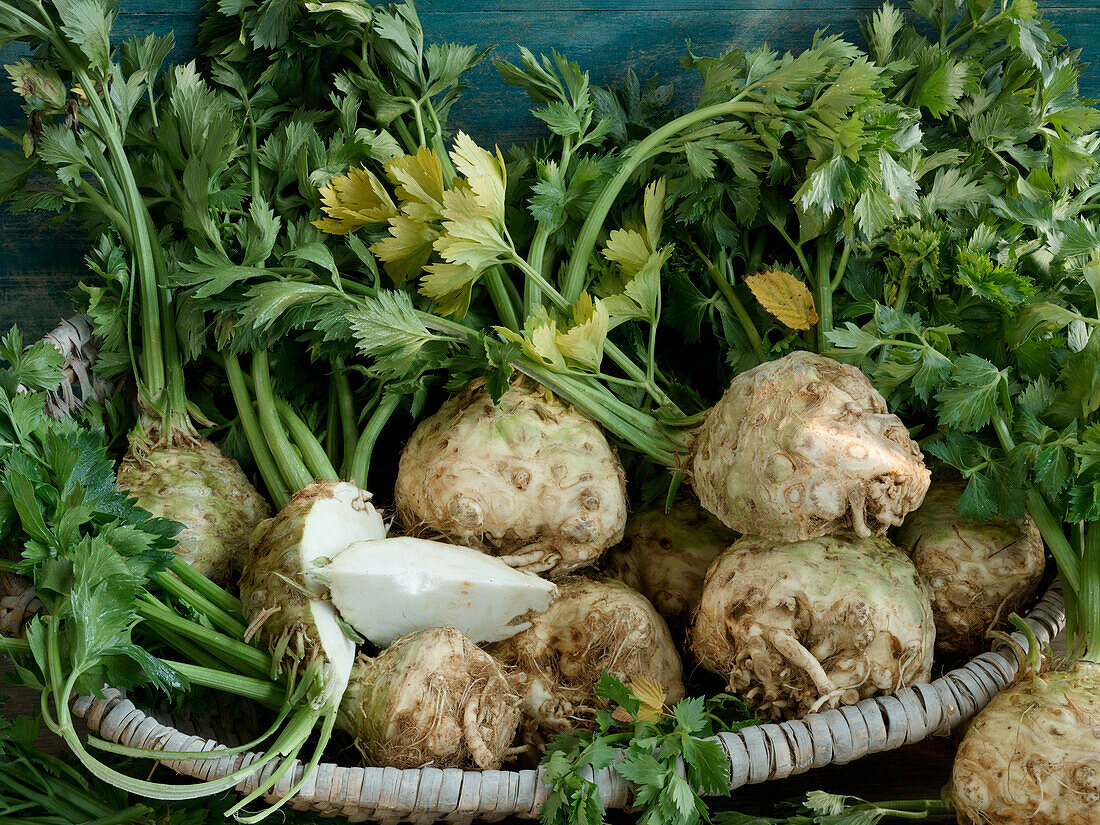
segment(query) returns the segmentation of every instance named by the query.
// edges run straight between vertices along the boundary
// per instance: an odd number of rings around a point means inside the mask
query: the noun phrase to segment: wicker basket
[[[945,733],[974,715],[1014,678],[1018,666],[1012,653],[1003,649],[984,653],[935,681],[901,689],[894,693],[782,723],[755,726],[717,736],[731,762],[729,788],[765,782],[831,764],[839,764]],[[535,817],[548,792],[539,770],[483,771],[346,767],[325,762],[290,803],[292,807],[347,817],[348,821],[415,822],[493,820],[508,816]],[[219,742],[180,731],[170,717],[155,718],[110,688],[101,697],[78,697],[72,711],[103,738],[133,747],[177,751],[209,751],[221,746]],[[68,380],[51,401],[53,414],[65,414],[90,397],[102,398],[111,388],[96,380],[91,370],[96,351],[87,320],[75,317],[47,336],[65,355]],[[1064,615],[1060,588],[1055,582],[1026,618],[1041,644],[1050,642],[1064,626]],[[220,778],[252,762],[258,755],[244,754],[222,758],[164,762],[178,773],[205,780]],[[9,633],[34,606],[32,593],[20,592],[10,579],[5,583],[8,595],[0,597],[0,628]],[[608,808],[629,807],[632,788],[617,774],[607,768],[593,777]],[[272,801],[286,794],[302,775],[300,762],[272,790],[268,797]],[[272,765],[237,786],[240,792],[250,792],[276,768]],[[1023,636],[1017,632],[1016,640],[1026,646]]]

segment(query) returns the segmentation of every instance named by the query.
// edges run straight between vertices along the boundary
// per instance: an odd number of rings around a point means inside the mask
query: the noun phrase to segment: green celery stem
[[[324,449],[313,433],[305,423],[283,399],[276,399],[276,406],[281,420],[302,458],[315,480],[339,481],[339,475],[333,467]]]
[[[70,794],[43,793],[33,788],[11,776],[7,775],[1,780],[12,792],[46,809],[65,817],[71,822],[85,822],[88,814],[92,813],[97,816],[104,815],[110,811],[99,806],[90,811],[70,802]]]
[[[220,587],[209,579],[196,571],[178,557],[169,564],[169,568],[182,582],[201,596],[235,618],[243,618],[243,606],[240,600]]]
[[[335,467],[339,462],[339,412],[335,384],[330,379],[329,390],[326,408],[326,421],[324,439],[324,450],[329,462]]]
[[[243,637],[247,629],[245,624],[187,586],[174,575],[162,572],[154,574],[153,579],[164,591],[178,599],[192,609],[203,614],[216,628],[230,635]]]
[[[398,393],[387,393],[382,396],[377,407],[369,418],[364,431],[360,434],[351,464],[351,478],[360,489],[368,490],[370,462],[374,446],[382,431],[398,407],[401,397]]]
[[[252,353],[252,376],[259,422],[276,462],[289,486],[296,491],[305,487],[313,481],[314,477],[295,450],[280,420],[270,374],[268,356],[265,351],[259,350]]]
[[[142,600],[137,603],[137,614],[145,620],[164,626],[199,644],[207,647],[219,658],[231,666],[248,669],[259,677],[270,672],[270,655],[237,639],[186,619],[158,603]]]
[[[332,378],[336,393],[339,410],[342,433],[342,447],[344,458],[342,464],[342,475],[346,478],[352,478],[351,469],[352,458],[358,441],[357,418],[354,406],[354,399],[351,391],[346,368],[342,359],[337,359],[334,363]]]
[[[189,431],[191,427],[190,419],[188,415],[184,381],[184,372],[175,323],[174,299],[172,293],[167,287],[167,267],[163,250],[158,243],[153,243],[154,270],[158,284],[158,296],[163,338],[163,353],[166,387],[166,403],[163,408],[170,427],[182,427]],[[156,239],[156,234],[151,217],[146,209],[144,213],[149,237]]]
[[[766,359],[762,344],[762,340],[756,327],[740,299],[736,294],[732,284],[732,273],[728,267],[719,267],[706,255],[694,240],[689,239],[689,244],[706,268],[719,291],[733,311],[749,340],[754,353],[759,362],[763,363]]]
[[[499,319],[502,325],[513,331],[518,331],[522,327],[515,306],[504,281],[504,274],[499,266],[490,269],[484,274],[483,279],[490,297],[498,314]]]
[[[255,412],[244,374],[235,355],[227,353],[224,357],[224,365],[231,391],[249,447],[268,492],[276,507],[281,509],[289,501],[290,495],[287,488],[287,484],[270,450]]]
[[[141,293],[143,384],[151,399],[158,399],[166,386],[165,357],[162,347],[167,335],[162,327],[166,320],[161,315],[160,293],[154,256],[154,245],[148,231],[150,218],[135,180],[113,114],[94,91],[87,95],[88,104],[94,111],[101,128],[100,134],[111,157],[126,202],[123,206],[129,214],[133,242],[132,251],[138,275]],[[76,71],[75,75],[82,88],[93,90],[98,87],[85,71]],[[72,65],[81,65],[71,54]]]
[[[679,117],[657,129],[629,150],[614,177],[604,186],[582,226],[565,272],[562,293],[570,306],[576,303],[583,289],[591,256],[606,219],[623,188],[642,163],[660,152],[668,140],[685,129],[706,120],[761,110],[760,104],[740,101],[740,96],[734,100],[702,108]]]
[[[1027,496],[1027,509],[1049,548],[1054,556],[1065,587],[1073,592],[1074,598],[1080,591],[1081,583],[1080,560],[1066,536],[1063,524],[1055,517],[1041,493],[1030,487]],[[1003,447],[1007,451],[1013,450],[1015,445],[1009,426],[1002,415],[996,414],[993,419],[994,428]]]
[[[814,286],[815,290],[816,307],[819,318],[816,329],[816,348],[819,353],[825,352],[829,345],[827,334],[833,327],[832,278],[832,260],[835,248],[826,238],[819,238],[817,244],[817,268]]]
[[[1079,603],[1077,612],[1078,620],[1077,632],[1082,635],[1084,648],[1081,652],[1083,660],[1100,664],[1100,522],[1089,522],[1085,528],[1084,556],[1082,568],[1082,584],[1078,591]]]
[[[183,675],[193,684],[219,690],[256,701],[272,708],[279,708],[286,697],[285,688],[268,680],[244,676],[235,673],[197,666],[185,662],[165,661],[165,664]]]
[[[190,659],[192,664],[220,671],[224,669],[225,663],[212,654],[205,648],[191,641],[180,634],[162,625],[149,622],[141,625],[142,630],[147,633],[154,639],[167,644],[175,653],[184,655]]]
[[[543,272],[543,263],[550,230],[549,225],[540,223],[535,232],[528,253],[528,264],[536,271]],[[524,286],[524,316],[529,318],[542,303],[542,296],[541,287],[529,277],[526,276]]]
[[[722,275],[719,274],[714,278],[719,290],[733,311],[748,339],[754,354],[761,364],[767,359],[759,332],[733,287]]]
[[[0,636],[0,650],[6,653],[10,656],[25,655],[29,655],[31,652],[30,644],[24,639],[16,639]]]

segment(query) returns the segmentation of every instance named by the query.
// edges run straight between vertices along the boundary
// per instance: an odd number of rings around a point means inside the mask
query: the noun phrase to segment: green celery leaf
[[[1008,379],[1008,370],[998,370],[996,366],[981,357],[971,354],[965,354],[956,361],[951,373],[951,383],[938,392],[935,397],[939,404],[939,420],[948,427],[956,427],[965,432],[973,432],[988,424],[997,410],[1001,391]]]

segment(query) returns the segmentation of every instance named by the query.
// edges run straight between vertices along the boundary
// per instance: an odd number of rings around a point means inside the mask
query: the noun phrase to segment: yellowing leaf
[[[403,155],[390,160],[384,168],[388,178],[394,183],[402,211],[410,218],[424,222],[435,220],[441,217],[443,205],[444,182],[439,158],[433,150],[421,146],[415,155]]]
[[[550,317],[544,307],[539,307],[525,320],[524,333],[520,334],[503,327],[495,327],[496,331],[505,339],[521,345],[522,350],[526,356],[556,371],[564,371],[566,366],[564,357],[557,345],[557,325],[555,320]]]
[[[469,307],[473,285],[480,274],[466,265],[437,262],[426,267],[419,291],[436,302],[436,310],[440,315],[453,317],[458,320],[464,317]]]
[[[346,175],[332,177],[329,186],[320,188],[323,210],[328,217],[313,222],[319,229],[330,234],[348,234],[370,224],[384,223],[397,214],[397,209],[382,183],[373,173],[363,168],[351,168]]]
[[[438,234],[437,230],[431,226],[399,215],[390,219],[390,237],[385,238],[371,246],[370,251],[384,262],[385,270],[396,285],[400,286],[408,279],[418,277],[432,256],[434,242]]]
[[[476,196],[479,204],[488,217],[501,221],[504,219],[504,203],[506,179],[505,163],[498,149],[495,156],[477,145],[465,132],[459,132],[455,139],[455,144],[451,154],[456,170],[465,177],[467,183]]]
[[[602,253],[608,260],[618,264],[626,274],[632,276],[642,269],[645,265],[653,251],[649,245],[647,239],[639,232],[632,229],[617,229],[611,231],[608,241]]]
[[[435,249],[448,262],[465,264],[480,272],[506,258],[512,249],[501,233],[500,224],[483,210],[477,194],[469,187],[462,185],[449,190],[444,194],[443,231],[435,242]]]
[[[635,720],[627,710],[621,706],[617,706],[611,714],[612,718],[621,723],[626,724],[633,723]]]
[[[558,334],[556,340],[557,346],[566,358],[593,371],[598,370],[601,363],[610,320],[608,311],[601,300],[594,300],[584,291],[574,309],[574,326],[567,331]]]
[[[644,215],[646,232],[650,249],[656,249],[660,243],[660,238],[663,228],[664,202],[666,190],[666,183],[663,177],[647,185],[644,195]]]
[[[665,690],[661,684],[651,677],[641,677],[628,683],[629,688],[634,695],[642,704],[638,714],[638,719],[642,721],[656,721],[663,712],[666,696]]]
[[[745,282],[762,307],[785,325],[796,330],[805,330],[817,323],[819,317],[815,308],[813,298],[805,284],[789,273],[782,270],[768,270],[746,277]]]
[[[674,247],[670,244],[650,254],[642,266],[626,284],[621,293],[605,296],[603,301],[610,315],[612,326],[633,319],[653,319],[656,314],[656,303],[660,288],[660,278],[663,267],[672,253]]]

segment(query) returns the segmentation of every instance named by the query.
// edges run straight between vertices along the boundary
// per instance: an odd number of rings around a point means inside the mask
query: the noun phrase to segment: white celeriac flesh
[[[519,572],[495,558],[468,548],[408,536],[355,542],[317,570],[317,576],[326,582],[334,607],[353,628],[376,645],[385,646],[402,635],[433,627],[453,627],[478,643],[504,640],[529,627],[529,617],[547,609],[557,593],[556,585],[532,574]]]

